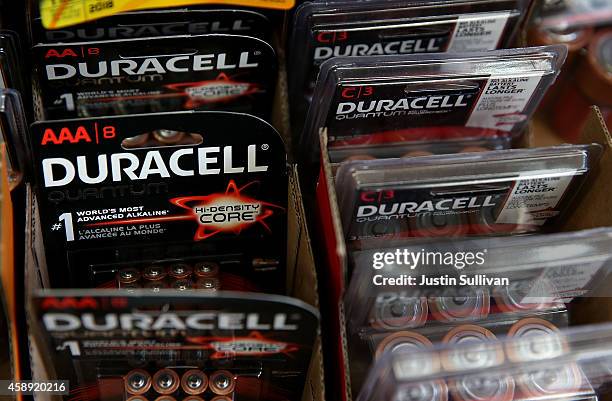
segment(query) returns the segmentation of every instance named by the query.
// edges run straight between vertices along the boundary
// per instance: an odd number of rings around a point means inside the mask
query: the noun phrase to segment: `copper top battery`
[[[385,352],[394,352],[415,351],[426,349],[432,347],[431,341],[419,333],[406,331],[401,331],[389,335],[382,340],[377,347],[375,354],[376,359],[380,358]],[[436,366],[435,371],[439,370],[439,361],[432,361],[432,368]]]
[[[174,130],[160,129],[153,132],[153,138],[161,144],[164,145],[169,145],[176,144],[182,141],[186,134],[183,132],[176,131]]]
[[[393,401],[448,401],[448,388],[445,382],[441,380],[436,380],[434,381],[425,381],[417,383],[413,383],[401,386],[397,389],[394,395],[390,399]]]
[[[118,271],[116,275],[117,282],[120,288],[128,284],[133,284],[137,283],[140,279],[141,275],[138,269],[132,268],[126,268]]]
[[[167,272],[166,268],[160,265],[152,265],[145,268],[143,272],[142,276],[144,280],[153,281],[164,280],[167,276]]]
[[[216,291],[220,290],[220,281],[216,278],[212,277],[206,278],[200,278],[196,281],[195,286],[195,288],[203,290]]]
[[[148,281],[144,282],[142,288],[143,288],[155,291],[160,291],[158,290],[169,288],[167,283],[165,281],[161,280],[158,280],[154,281]]]
[[[571,67],[579,51],[588,45],[594,33],[594,29],[589,27],[579,28],[574,28],[562,30],[548,29],[542,29],[538,27],[534,27],[529,30],[528,35],[528,42],[530,46],[545,46],[559,44],[567,45],[568,50],[568,55],[563,68]]]
[[[508,332],[509,337],[519,338],[520,341],[509,342],[506,350],[509,360],[516,362],[522,362],[547,359],[557,357],[564,354],[567,350],[567,343],[556,326],[552,323],[546,320],[538,318],[528,318],[520,320],[512,326]]]
[[[141,369],[136,369],[129,372],[124,377],[124,387],[126,392],[130,394],[139,395],[146,393],[150,389],[151,385],[151,377],[149,373]]]
[[[465,376],[458,379],[449,380],[449,390],[454,401],[513,401],[515,392],[515,381],[510,375],[488,375],[485,373],[484,375],[472,376]]]
[[[590,42],[587,55],[581,62],[578,70],[576,74],[576,80],[582,92],[590,99],[593,104],[604,107],[612,107],[612,27],[598,32]]]
[[[153,388],[157,393],[166,395],[175,392],[179,388],[180,384],[180,379],[178,375],[175,371],[171,369],[166,368],[160,370],[155,373],[152,379],[152,384]]]
[[[422,214],[410,219],[410,226],[411,236],[418,237],[455,237],[466,236],[469,232],[469,221],[467,217],[461,214]]]
[[[190,265],[183,263],[172,263],[168,269],[168,273],[169,277],[176,279],[186,279],[190,277],[193,271],[192,267]]]
[[[506,350],[509,359],[514,362],[524,362],[553,359],[562,355],[567,352],[568,347],[567,343],[556,326],[550,322],[539,318],[527,318],[515,323],[508,332],[508,336],[519,339],[508,343]],[[517,378],[517,385],[525,397],[532,399],[562,394],[571,394],[580,390],[584,382],[583,374],[575,363],[568,363],[564,364],[554,364],[549,368],[540,367],[532,371],[526,371]]]
[[[208,387],[208,378],[206,374],[202,371],[198,369],[192,369],[183,373],[181,380],[181,387],[186,394],[195,395],[204,393]]]
[[[144,146],[149,141],[150,135],[148,134],[142,134],[133,137],[125,138],[122,142],[122,146],[129,149],[132,148],[136,148]]]
[[[555,309],[563,305],[554,301],[553,296],[555,290],[549,282],[544,280],[525,280],[523,281],[515,281],[513,285],[500,287],[493,289],[493,295],[497,307],[501,313],[522,313],[530,311]],[[539,287],[533,291],[537,291],[538,297],[529,297],[528,295],[534,284]]]
[[[203,401],[205,400],[201,397],[196,395],[190,395],[182,399],[182,401]],[[229,400],[231,401],[231,399]]]
[[[176,290],[183,291],[185,291],[193,289],[193,284],[191,280],[185,279],[177,279],[179,280],[175,280],[171,283],[171,287]]]
[[[454,322],[473,321],[485,319],[489,315],[490,309],[490,299],[489,292],[485,289],[476,288],[471,290],[471,293],[453,297],[432,297],[428,299],[429,310],[434,319],[438,321],[451,323]]]
[[[194,265],[194,275],[199,278],[206,277],[214,277],[218,276],[220,268],[218,263],[214,262],[204,261],[206,262],[199,262]]]
[[[145,396],[139,395],[136,395],[128,397],[126,401],[149,401]]]
[[[173,396],[167,395],[162,395],[160,396],[156,397],[154,401],[177,401]]]
[[[414,328],[422,326],[426,323],[428,312],[427,299],[424,297],[404,297],[398,296],[388,299],[377,299],[371,314],[370,323],[374,328],[381,329],[389,329],[393,330]]]
[[[442,342],[447,344],[460,346],[456,349],[450,349],[442,353],[441,363],[444,369],[450,371],[461,371],[467,368],[482,368],[498,366],[504,361],[504,353],[501,346],[490,341],[496,339],[495,335],[490,331],[485,328],[475,325],[462,325],[454,328],[445,335]],[[464,349],[461,348],[465,345]]]
[[[234,390],[236,385],[236,381],[234,375],[230,372],[226,370],[221,370],[213,372],[210,376],[209,381],[209,387],[212,392],[218,395],[226,395],[231,394]]]

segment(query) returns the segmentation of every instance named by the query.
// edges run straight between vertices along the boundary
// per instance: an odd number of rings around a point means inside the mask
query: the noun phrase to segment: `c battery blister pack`
[[[218,266],[231,263],[232,271],[245,276],[253,273],[261,291],[282,292],[285,284],[284,261],[286,249],[288,186],[286,150],[278,132],[263,120],[249,115],[229,112],[178,112],[42,122],[32,124],[31,144],[37,197],[47,261],[53,286],[76,286],[84,288],[106,284],[113,286],[136,283],[135,276],[144,278],[141,284],[166,278],[197,280]],[[182,260],[190,266],[173,266]],[[189,287],[183,282],[174,285],[178,288]]]
[[[602,147],[594,145],[569,145],[545,148],[524,149],[380,160],[353,161],[341,164],[337,172],[336,186],[344,233],[350,246],[359,248],[378,241],[401,238],[511,234],[535,232],[550,228],[568,208],[590,170],[594,168]]]
[[[448,400],[474,401],[479,399],[512,400],[532,400],[545,399],[594,401],[607,398],[610,393],[609,382],[612,378],[610,346],[612,342],[612,328],[610,324],[589,325],[577,328],[560,329],[536,320],[518,322],[506,338],[478,337],[469,333],[459,333],[445,344],[426,350],[389,354],[372,369],[365,387],[356,399],[360,401],[399,400],[439,401]]]
[[[225,34],[232,34],[250,36],[269,41],[272,34],[272,25],[268,18],[259,12],[253,10],[222,8],[215,7],[210,9],[179,9],[135,11],[118,14],[102,19],[93,24],[83,24],[51,30],[43,29],[41,18],[35,18],[32,22],[32,28],[33,43],[64,43],[132,39],[182,35]]]
[[[594,294],[603,297],[607,296],[612,269],[610,248],[612,244],[612,231],[606,228],[571,233],[484,239],[424,241],[352,253],[353,274],[345,296],[344,308],[346,315],[353,386],[360,387],[371,362],[387,352],[399,352],[430,347],[435,343],[448,342],[452,336],[468,328],[479,336],[506,336],[520,320],[533,319],[555,327],[566,327],[572,320],[572,301],[580,301]]]
[[[370,1],[306,2],[298,8],[295,15],[291,51],[290,80],[295,113],[303,114],[307,111],[321,63],[333,57],[344,56],[376,56],[396,54],[484,51],[506,47],[511,43],[526,12],[529,0],[486,0],[482,1],[444,0],[427,2],[417,1]]]
[[[554,82],[566,55],[563,45],[494,51],[482,53],[442,54],[349,58],[335,58],[323,64],[301,141],[303,148],[308,150],[311,162],[319,159],[318,144],[320,129],[327,127],[328,148],[368,142],[393,142],[455,139],[459,138],[501,136],[520,137],[548,87]]]
[[[33,296],[32,307],[35,318],[33,333],[43,356],[43,364],[50,376],[67,381],[63,399],[96,399],[102,401],[184,400],[189,401],[213,400],[218,401],[263,400],[277,399],[301,401],[318,327],[318,313],[314,308],[292,298],[251,294],[245,296],[231,292],[211,296],[204,292],[177,293],[173,292],[119,292],[71,290],[39,291]]]
[[[44,119],[57,119],[189,110],[218,110],[242,112],[259,116],[266,119],[270,117],[276,81],[277,62],[274,50],[267,42],[253,37],[236,35],[212,34],[208,35],[192,35],[65,44],[36,45],[33,49]]]

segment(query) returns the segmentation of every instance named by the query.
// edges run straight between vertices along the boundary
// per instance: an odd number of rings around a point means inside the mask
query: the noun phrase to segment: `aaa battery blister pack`
[[[438,401],[450,400],[459,401],[472,401],[486,399],[509,401],[528,401],[544,399],[594,401],[607,398],[610,393],[612,356],[610,352],[612,341],[612,327],[609,323],[568,329],[560,329],[534,319],[528,319],[516,325],[506,338],[485,337],[458,333],[445,344],[427,350],[389,354],[374,367],[363,390],[356,399],[360,401],[399,400]]]
[[[296,110],[304,113],[310,100],[321,64],[332,57],[345,56],[373,56],[420,53],[486,51],[508,46],[514,37],[528,5],[528,0],[514,0],[454,1],[444,0],[425,3],[421,1],[374,1],[306,2],[298,8],[295,15],[291,51],[291,88]]]
[[[345,309],[350,353],[353,357],[351,371],[354,385],[361,383],[370,362],[387,352],[398,352],[413,347],[420,348],[444,341],[454,332],[460,331],[468,325],[480,333],[504,336],[521,320],[529,318],[542,320],[556,327],[565,327],[572,319],[572,301],[581,301],[595,293],[602,298],[607,294],[612,272],[612,229],[598,229],[572,233],[484,239],[431,241],[352,253],[353,274],[345,296]]]
[[[601,146],[594,144],[585,146],[567,145],[546,148],[520,149],[465,154],[429,156],[397,159],[354,161],[341,164],[337,172],[336,185],[344,232],[350,247],[359,248],[375,246],[381,240],[422,237],[457,237],[481,235],[530,233],[550,228],[569,207],[589,173],[595,166],[601,151]]]
[[[213,401],[269,400],[280,396],[286,400],[299,401],[302,397],[318,327],[318,313],[314,308],[292,298],[251,294],[245,296],[229,292],[211,296],[201,292],[194,292],[187,295],[169,291],[154,293],[143,291],[133,293],[83,290],[38,291],[33,297],[33,334],[43,357],[43,363],[49,378],[68,380],[70,389],[62,399],[94,399],[102,401],[142,401],[147,400],[182,401]]]
[[[529,120],[547,89],[554,82],[566,55],[564,46],[550,46],[475,53],[451,54],[435,54],[331,59],[322,66],[313,101],[301,141],[313,161],[319,160],[318,143],[320,129],[327,127],[328,147],[369,142],[397,142],[421,140],[442,140],[475,137],[508,136],[516,138],[524,132]]]
[[[180,35],[227,34],[241,35],[255,37],[269,42],[272,34],[272,24],[266,16],[257,11],[252,10],[238,9],[210,8],[212,9],[177,9],[134,11],[114,15],[89,24],[83,24],[51,30],[44,29],[40,18],[35,18],[32,22],[32,28],[33,43],[70,43],[75,42],[117,40],[158,37]]]
[[[277,62],[274,50],[267,42],[253,37],[236,35],[211,34],[207,35],[192,35],[65,44],[36,45],[33,49],[44,119],[57,119],[189,110],[216,110],[242,112],[266,118],[270,117],[276,81]]]
[[[111,277],[126,263],[136,263],[132,267],[147,267],[140,265],[176,262],[177,257],[211,256],[216,253],[243,256],[245,270],[265,265],[275,278],[265,277],[270,286],[283,286],[288,194],[288,180],[285,146],[277,131],[264,121],[250,115],[226,112],[178,112],[34,123],[31,128],[31,144],[38,203],[48,265],[51,269],[67,267],[65,274],[49,274],[58,280],[54,285],[78,284],[83,288],[91,286],[92,264],[114,264]]]

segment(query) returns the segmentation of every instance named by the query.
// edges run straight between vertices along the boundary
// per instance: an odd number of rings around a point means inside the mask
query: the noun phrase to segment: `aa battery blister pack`
[[[81,119],[36,123],[31,126],[31,143],[38,203],[48,265],[52,269],[69,269],[64,274],[50,273],[55,285],[99,286],[103,281],[113,281],[118,270],[129,268],[145,269],[153,265],[152,279],[160,278],[168,266],[185,258],[187,263],[212,262],[220,264],[229,259],[241,274],[246,274],[254,269],[260,271],[267,290],[278,292],[284,288],[284,262],[287,218],[288,184],[285,146],[277,131],[264,121],[250,115],[226,112],[177,112],[90,119]]]
[[[425,3],[421,1],[374,1],[306,2],[298,8],[295,16],[292,43],[292,92],[306,105],[313,91],[321,63],[333,57],[346,56],[376,56],[396,54],[485,51],[506,47],[514,37],[520,22],[525,14],[528,1],[520,0],[449,1],[445,0]]]
[[[400,142],[412,140],[438,140],[492,136],[521,136],[548,87],[554,82],[566,55],[563,45],[494,51],[484,53],[442,54],[349,58],[335,58],[323,64],[301,142],[311,153],[312,160],[318,160],[318,137],[320,128],[327,127],[328,147],[367,142]]]
[[[190,110],[217,110],[242,112],[266,118],[270,117],[276,81],[276,57],[273,49],[267,42],[253,37],[236,35],[213,34],[209,35],[192,35],[65,44],[36,45],[33,49],[44,119],[55,119]]]
[[[302,397],[315,340],[318,333],[318,314],[314,308],[292,298],[251,294],[244,296],[232,292],[212,296],[199,292],[187,294],[139,292],[135,293],[73,290],[57,291],[35,293],[32,301],[34,334],[50,377],[69,381],[69,392],[63,399],[96,399],[101,401],[182,400],[249,401],[277,399],[300,401]]]
[[[362,392],[355,399],[359,401],[400,400],[441,401],[447,400],[470,401],[485,399],[509,401],[551,399],[559,400],[592,401],[609,398],[610,392],[609,384],[612,379],[612,347],[612,326],[608,323],[568,329],[560,329],[536,320],[528,319],[515,327],[506,338],[495,338],[458,333],[454,340],[427,350],[389,354],[374,367]]]
[[[351,365],[354,386],[362,382],[368,365],[386,352],[401,352],[408,349],[423,348],[445,341],[450,337],[449,333],[459,331],[467,325],[478,326],[477,332],[504,337],[518,321],[529,318],[541,320],[556,327],[565,327],[572,319],[572,303],[594,295],[607,297],[612,271],[612,231],[606,228],[572,233],[456,241],[448,240],[418,243],[352,253],[353,275],[345,296],[345,308],[350,355],[354,356]]]
[[[44,29],[39,18],[33,21],[32,26],[33,43],[62,43],[132,39],[181,35],[226,34],[231,34],[255,37],[266,41],[270,40],[272,33],[272,25],[268,18],[259,12],[250,10],[213,8],[204,10],[178,9],[137,11],[118,14],[100,20],[93,24],[84,24],[53,30]]]
[[[475,235],[511,234],[535,232],[551,227],[568,208],[590,170],[594,168],[602,147],[594,144],[585,146],[571,145],[534,149],[512,150],[381,160],[354,161],[340,164],[337,174],[336,185],[344,232],[349,245],[355,247],[368,247],[380,240],[422,237],[458,237]]]

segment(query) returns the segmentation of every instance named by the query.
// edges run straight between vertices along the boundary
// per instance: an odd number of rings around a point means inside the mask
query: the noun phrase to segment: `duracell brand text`
[[[381,42],[368,44],[367,43],[316,47],[314,51],[314,58],[315,62],[321,62],[333,57],[350,56],[370,56],[383,55],[406,54],[440,52],[444,50],[443,45],[448,40],[447,36],[422,39],[410,39],[402,41],[395,41],[384,43]]]

